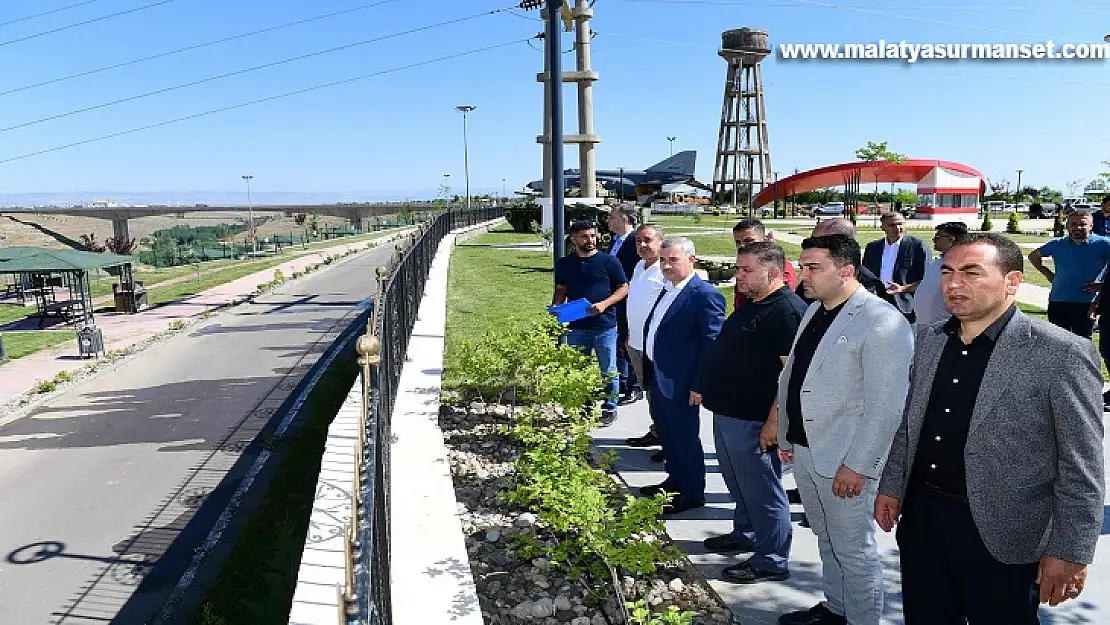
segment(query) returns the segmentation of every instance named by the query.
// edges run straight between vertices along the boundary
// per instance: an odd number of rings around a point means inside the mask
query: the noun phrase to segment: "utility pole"
[[[1019,202],[1022,195],[1021,178],[1023,172],[1022,168],[1015,171],[1017,171],[1018,176],[1017,180],[1017,184],[1015,192],[1016,192],[1017,201]]]
[[[623,201],[623,186],[624,182],[623,175],[624,167],[619,167],[619,176],[618,197],[618,201]]]
[[[673,151],[673,143],[676,138],[677,137],[671,136],[667,136],[669,137],[666,137],[670,144],[670,156],[673,156],[674,152]]]
[[[546,36],[545,40],[549,69],[547,80],[549,87],[550,127],[549,144],[552,179],[553,247],[556,260],[565,256],[565,213],[564,209],[565,179],[563,172],[563,149],[562,72],[560,18],[561,0],[547,0]],[[582,171],[583,177],[590,172]]]
[[[467,114],[475,110],[476,106],[463,105],[456,106],[456,110],[463,114],[463,127],[464,149],[464,170],[466,194],[466,209],[469,211],[471,207],[470,202],[469,180],[468,159],[467,121]]]
[[[251,197],[250,182],[254,175],[243,175],[242,178],[246,183],[249,217],[249,229],[252,242],[252,248],[254,253],[258,253],[257,238],[255,231],[253,216],[253,207]]]

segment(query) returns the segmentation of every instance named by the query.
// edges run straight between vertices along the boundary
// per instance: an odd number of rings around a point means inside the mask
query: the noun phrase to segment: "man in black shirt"
[[[792,537],[789,502],[781,480],[781,462],[774,450],[778,435],[777,381],[806,306],[784,283],[785,252],[779,245],[766,241],[747,244],[737,254],[736,286],[747,302],[726,320],[708,355],[702,370],[702,404],[714,413],[714,439],[720,470],[735,504],[732,533],[705,539],[705,548],[719,553],[752,552],[750,559],[722,570],[724,579],[738,583],[785,580],[789,577],[788,560]]]
[[[608,390],[602,404],[602,425],[609,425],[615,420],[619,388],[619,377],[617,363],[617,319],[615,305],[626,297],[628,290],[628,280],[618,259],[612,255],[598,252],[596,225],[582,220],[571,225],[570,238],[575,247],[575,254],[558,259],[554,265],[555,289],[552,304],[556,305],[584,298],[592,304],[587,310],[590,316],[570,322],[566,342],[588,355],[595,353]]]
[[[1014,299],[1022,279],[1023,259],[1019,245],[1001,235],[982,232],[954,245],[943,258],[941,288],[953,318],[945,324],[923,327],[918,334],[911,389],[875,502],[875,519],[885,532],[898,524],[905,625],[1033,625],[1039,622],[1038,603],[1058,604],[1081,594],[1103,525],[1105,480],[1100,367],[1090,341],[1018,311]]]
[[[811,237],[819,237],[838,234],[847,236],[854,240],[858,240],[856,227],[850,220],[838,217],[819,221],[814,227],[811,233]],[[857,280],[865,290],[883,299],[886,292],[886,285],[872,272],[861,264]],[[804,286],[799,279],[795,292],[807,305],[815,301],[805,294]]]

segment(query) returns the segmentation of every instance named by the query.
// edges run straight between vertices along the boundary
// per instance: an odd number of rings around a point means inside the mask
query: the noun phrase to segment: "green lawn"
[[[453,252],[449,270],[444,368],[444,383],[447,388],[455,386],[453,379],[460,339],[480,337],[491,328],[506,327],[542,312],[551,302],[553,291],[551,254],[529,251],[498,250],[494,246],[540,241],[539,235],[515,233],[506,225],[458,245]]]
[[[76,336],[74,332],[69,330],[44,330],[40,331],[6,331],[0,334],[3,338],[6,355],[9,360],[14,360],[38,351],[49,348],[68,341],[74,341],[74,346],[76,351]]]

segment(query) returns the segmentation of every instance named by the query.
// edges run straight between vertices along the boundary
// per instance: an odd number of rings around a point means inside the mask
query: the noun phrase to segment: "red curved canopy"
[[[861,184],[872,183],[879,182],[916,183],[926,176],[932,169],[939,167],[978,177],[980,181],[980,193],[985,192],[986,184],[984,176],[977,170],[966,165],[949,161],[930,159],[909,159],[901,163],[891,163],[886,161],[866,162],[856,162],[833,165],[795,174],[763,188],[753,200],[756,208],[769,204],[777,197],[783,199],[791,195],[830,187],[847,185],[851,175],[857,171],[861,172]]]

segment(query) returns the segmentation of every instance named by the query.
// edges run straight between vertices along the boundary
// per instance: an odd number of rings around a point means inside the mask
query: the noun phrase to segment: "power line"
[[[515,40],[401,66],[296,90],[223,107],[113,133],[0,160],[2,164],[123,136],[233,110],[351,83],[419,67],[506,47],[524,42],[529,39]]]
[[[25,122],[0,128],[0,133],[7,132],[121,104],[240,75],[315,57],[350,49],[377,42],[476,19],[496,13],[501,9],[497,9],[414,28],[335,47],[233,71],[135,95]]]
[[[83,26],[94,23],[133,13],[168,4],[177,0],[161,0],[149,4],[90,19],[65,26],[48,30],[11,40],[0,42],[0,47],[6,46]]]
[[[4,96],[62,82],[166,57],[283,29],[376,7],[400,0],[381,0],[379,1],[361,5],[351,8],[244,33],[189,46],[132,60],[81,72],[28,85],[7,90],[0,91],[0,96]],[[100,0],[88,0],[94,2]]]
[[[101,0],[84,0],[84,1],[71,4],[34,14],[9,20],[10,21],[0,22],[0,27],[2,27],[30,20],[75,8],[99,2]]]

